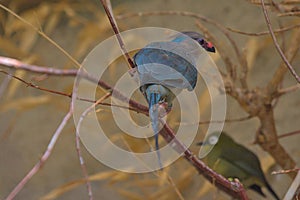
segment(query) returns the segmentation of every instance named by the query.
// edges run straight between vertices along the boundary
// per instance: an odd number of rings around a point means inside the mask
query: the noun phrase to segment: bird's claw
[[[131,77],[134,77],[137,71],[137,68],[132,68],[128,70],[128,74],[129,73]]]

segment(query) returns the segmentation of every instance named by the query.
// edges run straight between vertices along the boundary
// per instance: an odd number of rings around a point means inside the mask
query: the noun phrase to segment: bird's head
[[[210,133],[207,137],[205,141],[199,142],[198,141],[197,145],[203,146],[210,145],[208,146],[213,146],[217,144],[219,142],[221,143],[227,140],[228,140],[229,136],[227,136],[227,133],[223,132],[212,132],[214,133]]]
[[[183,34],[189,37],[196,41],[200,45],[207,51],[210,52],[214,52],[212,53],[216,52],[215,48],[211,42],[205,40],[203,35],[202,35],[199,33],[191,31],[184,31],[186,32],[181,32],[182,34],[179,34],[173,41],[177,41],[179,42],[183,40],[184,39],[183,35],[181,35]]]
[[[218,135],[214,134],[213,134],[209,135],[209,136],[206,141],[199,142],[196,144],[202,146],[209,145],[214,145],[218,142],[219,138]]]
[[[196,144],[202,146],[208,145],[211,146],[218,144],[217,143],[221,145],[223,144],[221,143],[232,143],[233,140],[232,139],[227,133],[222,131],[223,132],[214,132],[208,135],[208,136],[205,141],[199,142]]]

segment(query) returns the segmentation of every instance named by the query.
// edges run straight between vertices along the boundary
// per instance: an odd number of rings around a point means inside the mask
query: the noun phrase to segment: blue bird
[[[136,65],[140,83],[140,90],[145,97],[149,105],[149,114],[153,131],[155,136],[155,145],[160,168],[162,167],[159,150],[158,135],[159,135],[160,127],[159,118],[167,114],[172,109],[172,102],[177,94],[183,89],[191,91],[195,88],[197,81],[197,71],[195,63],[195,50],[199,49],[199,45],[209,52],[215,52],[214,46],[209,42],[205,41],[202,35],[196,32],[184,32],[175,36],[173,40],[164,42],[154,42],[149,44],[134,55],[134,61]]]

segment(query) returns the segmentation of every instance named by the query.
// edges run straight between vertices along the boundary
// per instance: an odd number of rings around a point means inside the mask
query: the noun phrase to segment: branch
[[[279,89],[276,95],[278,97],[286,94],[289,93],[296,91],[300,89],[300,84],[296,84],[296,85],[281,89]]]
[[[232,62],[232,58],[226,54],[227,51],[223,48],[223,44],[209,32],[207,28],[204,26],[198,21],[196,21],[196,25],[209,40],[214,44],[223,60],[225,64],[227,72],[227,74],[223,73],[222,74],[223,77],[227,76],[234,80],[236,79],[236,65]],[[227,75],[228,73],[229,75],[229,76]]]
[[[54,90],[53,90],[46,88],[41,87],[29,82],[28,82],[21,78],[14,75],[8,73],[8,72],[1,70],[0,69],[0,73],[6,74],[7,76],[15,79],[23,83],[27,86],[36,89],[54,94],[60,95],[63,96],[70,98],[72,98],[72,94],[69,94]],[[148,115],[148,112],[139,110],[135,108],[114,104],[102,102],[100,102],[97,104],[105,106],[116,107],[121,108],[133,111],[137,113],[142,113]],[[84,101],[92,103],[96,103],[97,101],[89,99],[77,97],[77,101],[78,100]]]
[[[300,130],[296,130],[298,131],[295,131],[283,134],[278,136],[278,138],[282,138],[291,136],[295,135],[300,134]]]
[[[210,120],[206,121],[202,121],[198,123],[200,124],[204,124],[213,123],[225,123],[223,122],[228,123],[239,122],[251,119],[252,118],[254,117],[250,115],[247,115],[249,116],[239,118],[231,119],[226,119],[222,121],[218,121],[214,120],[215,121],[208,121]]]
[[[274,171],[271,173],[272,175],[283,174],[291,173],[300,171],[300,168],[296,168],[292,169],[284,170]]]
[[[287,12],[279,14],[278,15],[279,17],[290,16],[300,16],[300,11],[290,11],[292,12]]]
[[[115,96],[121,100],[127,102],[129,101],[129,105],[139,110],[139,112],[147,112],[148,114],[148,107],[145,106],[137,102],[130,99],[103,81],[99,80],[98,79],[98,78],[86,72],[80,71],[81,73],[76,69],[57,69],[49,67],[33,65],[27,64],[15,59],[0,56],[0,65],[10,68],[18,69],[32,72],[42,74],[52,75],[59,76],[70,76],[74,77],[78,75],[78,77],[83,78],[97,84],[101,87],[107,90],[113,90],[114,92],[114,96]]]
[[[185,145],[175,138],[175,135],[172,129],[165,123],[163,124],[165,124],[162,131],[160,131],[160,134],[164,136],[165,140],[169,142],[174,141],[176,145],[172,146],[176,151],[176,146],[181,148],[178,149],[184,150],[185,158],[189,160],[197,169],[199,172],[203,173],[205,169],[207,169],[207,166],[201,161],[196,157],[194,156],[190,150],[185,147]],[[211,170],[209,171],[205,171],[208,172],[203,174],[205,177],[212,182],[216,177],[216,182],[219,187],[226,192],[230,194],[234,197],[237,197],[243,199],[247,199],[244,188],[243,187],[240,183],[235,183],[234,185],[237,187],[236,190],[233,189],[233,183],[228,181],[228,180],[216,173],[212,174],[208,173],[213,171]],[[104,0],[101,0],[103,6],[111,23],[112,27],[117,35],[119,34],[117,28],[115,23],[114,25],[114,20],[105,3]],[[225,34],[232,43],[233,41],[233,45],[235,44],[233,40],[231,40],[230,36],[229,36],[226,31]],[[238,56],[240,53],[236,47],[235,49]],[[122,48],[122,44],[125,45],[119,41],[120,45],[121,49]],[[223,28],[222,30],[227,30]],[[207,21],[211,21],[213,20],[209,20]],[[127,59],[129,61],[128,56]],[[241,57],[238,58],[241,59]],[[178,151],[181,152],[183,151]]]
[[[242,184],[238,182],[231,182],[227,179],[220,175],[215,172],[207,166],[192,153],[189,149],[185,147],[185,145],[178,140],[176,139],[175,134],[171,128],[164,122],[160,122],[164,124],[164,126],[160,133],[165,139],[173,148],[173,149],[179,153],[184,152],[185,158],[196,168],[199,173],[203,175],[203,176],[217,187],[233,197],[240,199],[244,199],[247,200],[248,198]]]
[[[120,46],[122,53],[126,60],[128,64],[129,68],[134,68],[136,67],[133,61],[129,55],[122,38],[118,27],[116,21],[114,17],[111,8],[110,10],[105,0],[100,0],[102,4],[107,16],[109,20],[116,37],[117,37],[118,42]]]
[[[243,72],[240,78],[241,83],[244,88],[248,88],[247,84],[246,79],[248,68],[246,59],[242,53],[240,51],[235,42],[229,34],[229,31],[221,24],[215,21],[204,16],[200,15],[196,13],[183,11],[155,11],[151,12],[145,12],[131,13],[117,16],[116,18],[119,19],[124,19],[126,18],[138,16],[139,17],[143,16],[162,15],[175,15],[191,17],[202,21],[213,25],[219,29],[227,38],[231,43],[238,59]],[[233,71],[236,69],[232,69],[232,66],[227,66],[231,68],[229,72]]]
[[[13,200],[16,195],[20,192],[28,181],[40,170],[50,156],[54,146],[56,144],[57,140],[61,134],[66,124],[72,116],[73,112],[72,108],[70,108],[69,112],[66,114],[58,128],[57,128],[50,141],[48,145],[46,150],[39,161],[27,174],[18,184],[8,196],[6,199],[7,200]]]
[[[261,36],[270,34],[270,32],[269,31],[265,31],[256,33],[251,33],[238,30],[230,27],[226,27],[227,29],[228,30],[232,32],[241,34],[251,36]],[[279,33],[291,30],[297,28],[299,28],[300,26],[300,24],[295,24],[297,25],[293,25],[278,29],[273,30],[274,33]]]
[[[287,72],[287,67],[286,67],[284,62],[282,62],[276,71],[271,80],[268,84],[267,88],[270,94],[271,94],[277,91],[278,85],[282,82],[286,72]],[[300,29],[299,29],[295,31],[294,35],[292,35],[289,47],[287,50],[286,55],[287,58],[290,62],[295,58],[298,51],[300,47],[298,44],[300,43]]]
[[[269,18],[268,15],[265,5],[264,0],[261,0],[261,3],[262,7],[266,22],[267,25],[272,38],[275,46],[282,59],[288,68],[290,72],[294,77],[297,81],[299,84],[300,82],[300,77],[299,77],[287,58],[286,57],[282,51],[278,43],[273,30],[272,29],[271,23]]]
[[[111,93],[108,93],[98,100],[82,113],[82,115],[81,115],[76,128],[76,150],[79,158],[82,171],[86,182],[89,196],[90,200],[94,199],[93,198],[91,183],[90,182],[86,167],[82,154],[80,146],[80,136],[78,130],[80,129],[81,123],[83,120],[87,115],[96,105],[101,103],[106,99],[111,96]],[[76,90],[78,87],[78,83],[80,82],[76,82]]]
[[[38,86],[32,83],[26,81],[14,75],[10,74],[9,73],[5,71],[0,69],[0,73],[6,74],[7,76],[8,77],[13,78],[25,84],[29,87],[31,87],[39,90],[44,91],[51,93],[60,95],[69,97],[70,99],[72,96],[73,95],[57,91],[48,89],[41,87]],[[84,101],[86,101],[90,102],[90,100],[84,99]]]
[[[75,66],[80,67],[80,64],[65,50],[49,37],[41,30],[36,27],[28,21],[27,21],[17,14],[11,10],[0,3],[0,8],[1,8],[9,13],[25,24],[27,24],[29,26],[40,35],[50,43],[53,45],[60,51],[69,59],[70,59]]]
[[[168,142],[171,141],[176,144],[174,148],[179,148],[180,152],[185,152],[185,158],[190,161],[197,170],[207,179],[212,182],[216,183],[216,186],[230,195],[237,198],[244,199],[248,199],[245,195],[245,190],[241,184],[229,181],[209,168],[200,160],[188,149],[181,142],[177,140],[173,131],[166,123],[165,125],[161,133],[160,133]],[[51,75],[57,75],[61,76],[63,74],[70,76],[77,76],[77,70],[63,70],[44,67],[33,66],[24,64],[20,61],[13,59],[3,59],[6,61],[12,61],[19,64],[18,66],[14,66],[12,63],[2,62],[3,60],[0,56],[0,64],[10,68],[13,68],[25,70],[33,72],[46,74]],[[113,92],[115,97],[122,101],[129,101],[130,106],[138,110],[142,113],[148,113],[148,107],[145,106],[135,101],[130,99],[109,85],[102,81],[99,81],[94,77],[86,72],[79,74],[79,76],[94,83],[96,83],[101,87],[105,89],[109,90]],[[36,172],[32,174],[26,182],[33,176]]]

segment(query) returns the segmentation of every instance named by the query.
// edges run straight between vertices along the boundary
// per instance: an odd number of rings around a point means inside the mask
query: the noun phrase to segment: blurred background
[[[54,132],[69,108],[70,99],[31,88],[15,80],[9,80],[4,74],[0,74],[1,87],[0,94],[0,199],[4,199],[41,157]],[[0,2],[40,29],[73,56],[77,61],[82,62],[86,55],[99,43],[113,34],[110,25],[99,1],[67,0],[53,1],[33,0],[29,1],[15,0],[4,0]],[[75,129],[72,119],[64,129],[49,159],[40,171],[35,175],[18,195],[15,199],[88,199],[86,185],[81,181],[83,177],[75,147]],[[118,15],[135,12],[173,10],[193,12],[214,20],[226,27],[252,33],[256,33],[267,30],[261,6],[249,1],[233,0],[224,1],[214,0],[153,0],[149,1],[127,0],[111,0],[114,14]],[[83,155],[89,175],[93,176],[92,187],[95,199],[179,199],[174,187],[168,183],[168,177],[158,176],[153,173],[143,174],[129,174],[116,171],[102,164],[91,156],[82,145]],[[0,8],[0,55],[19,59],[26,63],[57,68],[77,68],[55,46],[47,41],[29,26]],[[248,83],[251,88],[262,86],[270,80],[281,60],[269,35],[257,37],[231,33],[239,48],[244,50],[249,66]],[[274,189],[281,198],[293,180],[286,175],[268,175],[271,171],[279,169],[271,156],[253,143],[260,122],[255,118],[248,120],[225,124],[225,129],[237,142],[246,146],[258,155],[267,178]],[[181,158],[165,170],[175,183],[180,192],[185,199],[231,199],[225,194],[206,181],[185,159]],[[170,16],[153,15],[148,16],[117,19],[121,31],[141,27],[162,27],[182,31],[186,30],[199,31],[193,18],[181,16]],[[279,135],[300,129],[299,124],[300,113],[298,109],[300,105],[299,90],[280,97],[276,105],[275,112],[276,127]],[[15,70],[0,66],[0,68],[38,86],[68,93],[72,92],[74,78],[70,77],[56,77]],[[280,142],[293,159],[299,164],[300,160],[300,134],[280,139]],[[100,107],[99,120],[107,125],[107,135],[112,138],[122,135],[113,122],[109,107]],[[126,63],[120,57],[106,72],[104,80],[111,84],[122,74],[127,71]],[[274,29],[300,23],[299,17],[279,16],[277,12],[271,9],[269,13]],[[247,114],[234,99],[228,96],[227,119],[246,117]],[[123,137],[135,152],[146,152],[150,149],[146,142],[126,136]],[[209,111],[208,93],[199,93],[201,120],[209,120]],[[231,45],[220,31],[208,23],[206,27],[229,52],[233,52]],[[293,31],[279,34],[279,42],[285,48],[289,47]],[[288,72],[281,87],[287,87],[297,84]],[[176,131],[179,119],[175,109],[169,122]],[[226,70],[218,52],[212,57],[220,69]],[[149,119],[141,114],[132,113],[132,117],[142,123],[148,123]],[[206,125],[201,125],[195,143],[203,139]],[[300,74],[300,58],[298,53],[292,64]],[[141,94],[137,92],[133,98],[145,105],[147,105]],[[249,190],[248,195],[253,199],[262,198]],[[197,154],[199,147],[194,144],[189,148]],[[106,93],[100,89],[97,95],[101,96]],[[273,199],[266,190],[267,199]]]

